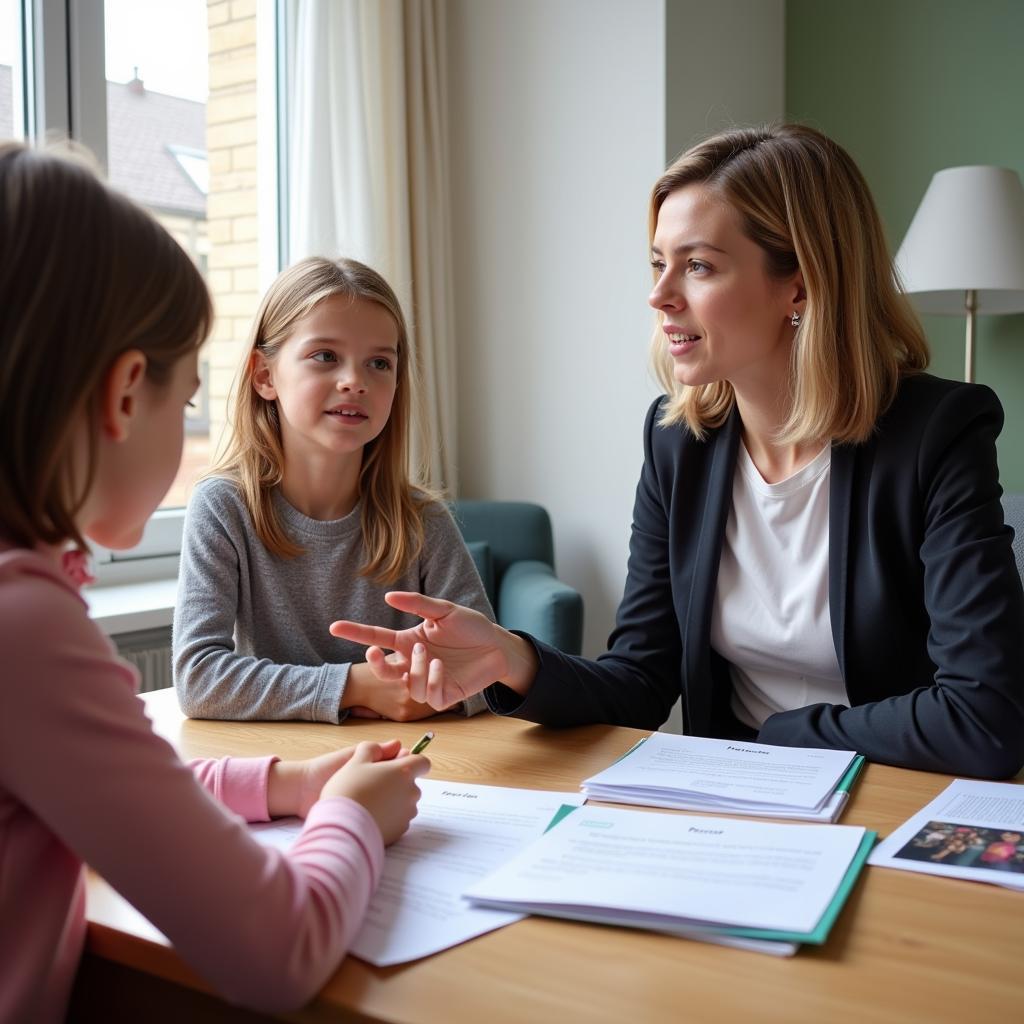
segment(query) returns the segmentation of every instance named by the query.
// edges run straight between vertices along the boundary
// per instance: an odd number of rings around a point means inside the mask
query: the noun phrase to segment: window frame
[[[113,550],[94,543],[91,544],[96,582],[105,585],[113,585],[138,582],[174,576],[178,570],[185,515],[185,508],[157,509],[146,523],[142,539],[135,547],[125,550]]]
[[[24,140],[31,136],[30,109],[35,88],[32,78],[35,62],[32,56],[32,26],[33,18],[29,3],[25,0],[15,0],[10,9],[14,12],[14,29],[16,40],[15,55],[11,68],[11,103],[12,125],[11,137],[18,140]]]

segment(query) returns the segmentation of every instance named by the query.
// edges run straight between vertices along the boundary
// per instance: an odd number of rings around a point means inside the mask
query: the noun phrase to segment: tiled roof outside
[[[141,204],[162,211],[203,218],[206,211],[206,197],[180,165],[169,147],[175,146],[205,154],[205,104],[190,100],[135,88],[128,84],[107,82],[108,118],[108,163],[110,183]],[[0,139],[13,135],[11,67],[0,64]]]
[[[131,85],[108,82],[108,158],[111,183],[142,204],[164,210],[205,217],[207,199],[183,169],[168,147],[178,146],[205,153],[206,147],[205,104],[141,89],[137,93]]]

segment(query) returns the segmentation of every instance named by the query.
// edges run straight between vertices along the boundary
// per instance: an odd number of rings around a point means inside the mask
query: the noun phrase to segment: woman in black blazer
[[[1024,599],[1002,513],[994,444],[1004,420],[999,402],[988,388],[925,375],[928,353],[922,330],[897,287],[879,219],[863,177],[843,149],[813,129],[794,126],[723,132],[681,155],[654,187],[649,215],[655,285],[649,302],[659,312],[653,359],[667,394],[651,405],[644,431],[645,461],[636,495],[626,588],[607,653],[593,661],[570,656],[454,605],[412,594],[389,594],[388,602],[425,620],[401,633],[343,621],[331,627],[336,635],[395,651],[386,664],[379,649],[367,655],[384,671],[407,675],[412,697],[442,709],[483,689],[493,710],[553,726],[601,722],[656,729],[682,694],[684,730],[694,735],[753,738],[772,744],[854,749],[873,760],[912,768],[989,777],[1012,776],[1024,762]]]

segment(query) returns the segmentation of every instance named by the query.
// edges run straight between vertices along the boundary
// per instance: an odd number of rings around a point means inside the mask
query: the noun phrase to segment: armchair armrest
[[[583,613],[583,599],[576,590],[559,580],[550,566],[540,561],[525,560],[513,563],[506,571],[500,584],[496,611],[499,623],[506,628],[526,632],[566,653],[580,654],[582,647]]]

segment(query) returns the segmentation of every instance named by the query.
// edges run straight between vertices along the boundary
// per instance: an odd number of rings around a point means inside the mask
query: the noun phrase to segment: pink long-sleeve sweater
[[[0,547],[0,1023],[62,1021],[85,934],[83,862],[87,862],[166,934],[182,957],[229,1000],[264,1011],[292,1008],[305,1002],[322,986],[351,944],[380,875],[384,848],[378,827],[365,809],[345,797],[322,800],[311,809],[299,838],[287,855],[252,840],[242,820],[267,820],[267,777],[273,758],[202,761],[187,767],[152,729],[135,694],[137,677],[88,618],[85,603],[52,552]]]

